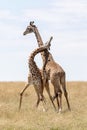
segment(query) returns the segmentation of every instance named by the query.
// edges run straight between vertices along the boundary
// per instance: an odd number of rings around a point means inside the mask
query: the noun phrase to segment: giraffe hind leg
[[[67,105],[69,110],[71,110],[68,98],[68,94],[66,90],[64,91],[64,95],[66,99]]]
[[[65,77],[62,77],[61,82],[62,87],[64,92],[64,94],[67,104],[69,110],[71,110],[69,102],[68,95],[66,88],[65,79]]]
[[[59,112],[63,111],[62,110],[62,92],[61,89],[58,93],[59,103]]]
[[[60,80],[60,76],[57,75],[57,77],[54,77],[51,81],[52,85],[53,83],[54,89],[54,93],[53,100],[55,100],[56,98],[58,109],[59,113],[62,109],[62,94]]]
[[[46,90],[49,96],[51,102],[55,110],[56,110],[56,107],[53,101],[53,99],[50,93],[49,84],[48,80],[47,83],[45,85]]]

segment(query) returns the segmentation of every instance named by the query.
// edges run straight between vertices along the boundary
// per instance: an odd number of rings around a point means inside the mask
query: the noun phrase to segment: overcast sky
[[[66,73],[66,79],[69,81],[79,80],[82,81],[87,81],[87,0],[43,0],[45,1],[37,0],[0,0],[0,81],[27,81],[28,69],[28,58],[31,52],[37,47],[38,47],[36,39],[34,34],[30,34],[25,36],[23,36],[23,32],[26,28],[30,21],[34,20],[35,24],[38,28],[44,42],[44,43],[51,37],[49,36],[53,36],[53,38],[50,52],[51,52],[56,62],[60,64],[62,66]],[[42,63],[40,55],[35,58],[38,65],[41,69]]]

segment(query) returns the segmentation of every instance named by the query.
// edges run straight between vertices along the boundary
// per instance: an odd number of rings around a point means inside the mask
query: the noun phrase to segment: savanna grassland
[[[23,88],[25,84],[24,82],[0,82],[0,130],[87,130],[87,82],[67,82],[67,90],[69,94],[69,99],[72,111],[68,111],[65,99],[63,94],[63,106],[62,113],[60,114],[56,112],[55,111],[52,105],[46,92],[45,90],[44,93],[44,94],[46,98],[46,103],[47,111],[45,112],[43,112],[42,107],[42,103],[40,103],[40,105],[37,110],[37,108],[35,108],[35,105],[37,97],[34,90],[33,86],[30,86],[26,91],[24,95],[23,100],[21,111],[19,112],[18,108],[19,104],[19,96],[20,92]],[[53,87],[54,86],[50,85],[52,96],[53,94]],[[55,103],[56,105],[56,100]]]

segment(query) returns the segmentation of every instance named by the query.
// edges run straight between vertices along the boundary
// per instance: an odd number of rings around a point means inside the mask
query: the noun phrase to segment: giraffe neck
[[[40,47],[44,45],[41,37],[39,32],[37,28],[35,28],[35,33],[34,31],[37,41],[39,47]]]
[[[35,36],[37,40],[38,46],[40,47],[44,45],[40,34],[37,28],[36,26],[35,30],[34,34],[35,32]],[[44,64],[45,60],[45,55],[44,57],[45,53],[44,55],[45,52],[41,52],[41,56]]]
[[[38,30],[36,26],[35,29],[34,33],[37,40],[38,46],[40,47],[44,45],[42,39]],[[41,55],[43,62],[44,65],[46,60],[45,53],[47,52],[41,52]],[[54,62],[54,60],[52,54],[48,52],[49,54],[49,60],[50,62]],[[48,51],[48,50],[47,49],[47,51]]]
[[[29,60],[29,66],[30,72],[32,75],[36,75],[34,74],[37,73],[39,74],[39,68],[37,66],[35,60],[34,62],[34,57],[39,53],[43,51],[46,51],[47,50],[45,46],[42,46],[42,47],[35,49],[31,54]],[[44,66],[45,67],[46,66],[47,60],[44,61],[46,62]],[[46,56],[46,58],[47,58],[47,57]]]

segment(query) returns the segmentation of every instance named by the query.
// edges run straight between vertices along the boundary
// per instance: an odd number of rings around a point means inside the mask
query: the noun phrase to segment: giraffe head
[[[24,35],[34,32],[35,32],[36,25],[35,27],[34,22],[35,21],[31,21],[29,25],[28,27],[27,25],[27,27],[23,34]]]
[[[53,38],[51,35],[50,40],[45,43],[45,47],[49,50],[50,50],[51,42],[51,41]]]

